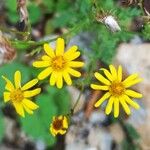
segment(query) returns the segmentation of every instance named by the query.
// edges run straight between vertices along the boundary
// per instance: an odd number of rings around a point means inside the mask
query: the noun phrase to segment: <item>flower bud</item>
[[[118,23],[113,16],[109,15],[107,16],[106,16],[102,18],[97,19],[98,22],[102,22],[104,24],[113,32],[121,31],[121,29]]]

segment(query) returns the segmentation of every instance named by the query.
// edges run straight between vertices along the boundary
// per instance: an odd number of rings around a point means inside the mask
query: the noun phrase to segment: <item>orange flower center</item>
[[[52,59],[52,68],[57,71],[64,69],[66,65],[66,61],[63,56],[56,56],[56,57]]]
[[[113,96],[119,96],[123,94],[125,90],[125,87],[124,86],[121,82],[117,83],[119,82],[115,82],[111,84],[110,87],[110,94],[111,92]]]
[[[63,128],[63,120],[61,119],[56,118],[56,119],[53,123],[53,127],[55,130],[59,130]]]
[[[23,92],[19,89],[16,89],[10,93],[10,97],[12,101],[17,102],[21,102],[24,98]]]

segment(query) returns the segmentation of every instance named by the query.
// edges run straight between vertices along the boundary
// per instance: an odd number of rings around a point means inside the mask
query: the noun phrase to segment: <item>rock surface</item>
[[[135,89],[143,94],[143,98],[141,100],[137,100],[138,104],[139,102],[141,106],[141,109],[134,111],[136,110],[131,111],[133,112],[133,114],[128,120],[128,122],[132,124],[137,130],[140,133],[141,137],[141,146],[143,150],[150,149],[150,134],[148,134],[150,130],[150,98],[149,100],[150,96],[150,44],[146,43],[144,44],[121,44],[118,49],[116,57],[114,60],[114,62],[116,62],[122,65],[126,70],[129,74],[135,73],[136,72],[144,79],[143,82],[134,87],[136,88]]]

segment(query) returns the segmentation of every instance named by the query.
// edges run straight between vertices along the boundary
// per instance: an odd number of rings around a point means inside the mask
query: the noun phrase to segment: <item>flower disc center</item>
[[[12,101],[17,102],[21,102],[24,98],[23,92],[19,89],[15,89],[15,90],[11,92],[10,97]]]
[[[52,63],[52,67],[53,69],[58,71],[64,69],[66,65],[66,61],[63,56],[55,56],[57,57],[53,58]]]
[[[53,123],[53,127],[55,130],[59,130],[62,129],[63,125],[63,120],[61,119],[56,119]]]
[[[111,91],[112,95],[117,96],[119,96],[123,94],[125,90],[124,86],[120,81],[119,83],[115,82],[111,84],[113,85],[110,86],[110,93]]]

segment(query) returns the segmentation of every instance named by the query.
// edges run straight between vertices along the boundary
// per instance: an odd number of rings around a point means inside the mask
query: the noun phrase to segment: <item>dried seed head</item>
[[[2,35],[1,30],[0,33],[0,65],[1,65],[10,61],[14,59],[16,55],[16,51],[11,45],[7,39]]]
[[[97,16],[96,19],[97,21],[103,23],[105,25],[113,32],[121,31],[121,29],[118,23],[115,18],[111,15],[100,15],[102,16]]]
[[[22,25],[23,27],[24,28],[20,30],[24,31],[28,23],[28,10],[27,12],[26,2],[28,1],[24,0],[17,0],[17,9],[19,13],[20,17],[20,23],[24,25]]]

